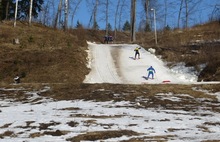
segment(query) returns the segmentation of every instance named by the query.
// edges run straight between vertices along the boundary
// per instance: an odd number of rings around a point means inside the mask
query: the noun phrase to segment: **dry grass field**
[[[87,54],[85,50],[87,49],[86,40],[99,43],[103,42],[104,31],[99,31],[80,29],[76,29],[65,32],[61,30],[57,30],[38,24],[34,24],[30,26],[25,22],[19,22],[15,29],[12,22],[4,21],[0,23],[0,66],[1,64],[0,73],[0,81],[10,83],[13,77],[17,74],[23,77],[22,82],[33,83],[61,83],[70,82],[81,83],[88,71],[89,71],[86,66],[86,58]],[[206,64],[206,67],[199,76],[199,80],[210,81],[220,81],[220,67],[219,69],[220,61],[220,26],[218,22],[213,22],[207,24],[193,27],[190,29],[158,32],[158,46],[154,45],[154,33],[137,33],[137,39],[136,43],[147,49],[152,48],[156,49],[156,54],[161,55],[163,60],[168,62],[170,66],[177,62],[185,62],[187,66],[195,66],[197,69],[200,64]],[[129,33],[123,32],[118,32],[116,42],[119,43],[130,43],[129,38]],[[13,43],[15,39],[19,40],[18,44]]]

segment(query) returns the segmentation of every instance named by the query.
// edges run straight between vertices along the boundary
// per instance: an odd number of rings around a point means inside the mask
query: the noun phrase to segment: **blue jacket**
[[[155,70],[152,66],[148,68],[147,71],[152,72],[150,73],[155,73]]]

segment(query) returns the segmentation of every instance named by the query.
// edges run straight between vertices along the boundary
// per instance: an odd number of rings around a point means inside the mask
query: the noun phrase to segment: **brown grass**
[[[90,71],[86,67],[86,58],[87,54],[85,50],[87,47],[86,41],[93,41],[99,43],[103,43],[103,37],[106,31],[86,30],[81,28],[67,31],[57,30],[35,23],[30,26],[25,22],[18,22],[16,28],[13,27],[13,23],[9,21],[4,21],[0,26],[0,67],[0,80],[2,83],[7,82],[13,82],[13,78],[17,74],[23,77],[21,82],[34,83],[65,83],[70,82],[81,83],[85,75]],[[220,59],[220,52],[218,47],[220,43],[208,43],[192,45],[193,42],[197,40],[212,41],[215,39],[220,39],[220,26],[217,21],[203,25],[196,26],[190,29],[180,30],[175,30],[158,32],[158,46],[154,46],[154,34],[150,33],[137,33],[137,40],[135,43],[142,45],[145,49],[152,47],[157,49],[157,54],[162,55],[162,59],[171,63],[180,62],[186,62],[187,66],[194,66],[199,70],[198,65],[206,63],[208,67],[199,75],[199,80],[220,80],[220,71],[219,67]],[[115,42],[120,43],[130,43],[130,34],[127,32],[117,32],[117,34]],[[20,44],[13,44],[13,39],[19,39]],[[115,36],[113,31],[109,34]],[[195,52],[191,50],[197,50]]]
[[[119,130],[117,131],[102,131],[92,132],[88,132],[85,134],[79,135],[75,137],[67,139],[69,141],[75,142],[79,142],[83,140],[91,141],[102,140],[108,139],[111,138],[122,137],[123,135],[130,136],[138,135],[139,134],[133,131],[127,130]]]

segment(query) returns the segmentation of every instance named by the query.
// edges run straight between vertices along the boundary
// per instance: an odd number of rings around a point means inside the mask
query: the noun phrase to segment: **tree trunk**
[[[57,28],[57,25],[60,12],[61,14],[62,4],[62,0],[60,0],[58,7],[57,13],[55,18],[54,27],[55,28]]]
[[[164,27],[168,26],[167,25],[167,0],[164,0],[164,7],[165,11],[164,20]]]
[[[71,21],[71,26],[74,27],[73,25],[74,19],[75,14],[79,6],[82,1],[83,0],[78,1],[78,3],[76,5],[76,6],[73,11]]]
[[[9,7],[9,1],[7,1],[6,9],[5,18],[7,21],[8,19]]]
[[[119,22],[118,20],[119,26],[118,24],[118,28],[121,32],[122,27],[121,29],[121,23],[122,15],[125,4],[125,0],[122,0],[122,3],[120,7],[119,18]]]
[[[185,8],[186,6],[185,11],[185,26],[187,29],[188,25],[188,4],[187,0],[185,0]]]
[[[145,4],[145,8],[146,18],[146,27],[150,25],[150,21],[149,12],[149,2],[150,4],[149,0],[146,0]]]
[[[15,13],[15,14],[14,27],[16,27],[17,14],[18,4],[18,0],[16,0]]]
[[[65,0],[65,15],[64,28],[65,32],[68,28],[68,10],[69,12],[68,0]]]
[[[49,7],[50,9],[49,0],[45,6],[43,14],[42,12],[43,16],[43,24],[45,25],[49,25]]]
[[[109,35],[108,30],[108,10],[109,4],[109,0],[106,0],[106,14],[105,12],[106,18],[106,31],[105,35]]]
[[[88,26],[89,28],[92,23],[92,29],[96,30],[97,28],[97,22],[96,18],[97,12],[99,1],[100,0],[95,0],[95,4],[91,3],[93,4],[89,3],[91,0],[88,0],[87,3],[92,7],[93,5],[93,7],[90,18]]]
[[[136,0],[131,0],[131,41],[135,41],[136,39],[135,32],[136,18]]]
[[[32,12],[32,10],[33,0],[30,0],[30,4],[29,15],[29,25],[31,25]]]
[[[180,21],[182,9],[183,4],[183,0],[181,0],[181,2],[178,16],[178,23],[177,27],[180,28]]]
[[[116,40],[116,36],[117,28],[116,29],[117,21],[118,13],[120,2],[120,0],[118,0],[118,1],[115,14],[114,25],[115,29],[114,27],[114,40]]]

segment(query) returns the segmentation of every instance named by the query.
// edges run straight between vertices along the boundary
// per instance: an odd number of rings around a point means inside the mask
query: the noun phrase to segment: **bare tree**
[[[164,27],[168,26],[167,25],[167,0],[164,0]]]
[[[220,24],[220,4],[216,4],[213,9],[211,16],[211,20],[214,21],[214,20],[218,20]]]
[[[62,0],[60,0],[59,3],[57,11],[55,18],[54,24],[54,28],[57,28],[57,26],[60,13],[61,15],[62,5]]]
[[[109,4],[109,0],[106,0],[106,9],[105,13],[106,21],[106,30],[105,35],[106,35],[110,34],[108,32],[108,21],[109,15],[108,17]]]
[[[157,6],[157,1],[155,0],[142,0],[142,2],[144,6],[144,8],[146,19],[145,31],[149,31],[150,29],[151,22],[154,20],[151,20],[152,14],[150,12],[152,8],[154,9],[158,9],[156,8]]]
[[[64,11],[65,15],[64,26],[64,30],[67,30],[68,28],[68,19],[69,5],[69,0],[65,0],[65,13]]]
[[[117,28],[116,27],[118,16],[118,14],[120,3],[122,1],[118,0],[118,2],[116,6],[115,18],[114,16],[115,20],[114,18],[114,28],[115,26],[114,31],[114,39],[116,39],[116,34]]]
[[[6,21],[8,19],[9,7],[9,0],[7,0],[6,8],[5,17]]]
[[[97,25],[97,13],[99,2],[99,0],[96,0],[96,1],[94,9],[93,18],[94,16],[93,23],[93,29],[97,29],[98,28]]]
[[[122,0],[120,7],[119,13],[118,17],[119,16],[118,20],[119,18],[118,25],[119,23],[118,28],[120,31],[122,28],[121,29],[122,15],[124,10],[127,5],[126,4],[126,0]]]
[[[109,34],[109,30],[111,27],[110,22],[109,24],[109,19],[112,18],[109,12],[112,7],[113,4],[111,2],[113,1],[107,0],[100,0],[99,2],[100,9],[99,14],[100,12],[99,17],[101,19],[98,19],[105,22],[105,34],[107,35]]]
[[[94,0],[96,1],[92,0],[87,0],[86,2],[89,8],[92,8],[90,9],[89,10],[91,14],[88,26],[89,28],[91,24],[93,24],[92,27],[94,29],[98,29],[97,20],[97,13],[99,4],[99,0]],[[93,19],[93,23],[92,21]]]
[[[178,22],[177,27],[180,28],[180,22],[181,14],[183,6],[183,1],[185,0],[181,0],[181,3],[179,9],[178,16],[178,20],[177,24]]]
[[[71,24],[73,28],[73,20],[74,20],[74,16],[75,16],[76,12],[80,5],[80,4],[82,2],[82,0],[78,0],[78,1],[76,1],[74,0],[74,2],[71,2],[72,5],[69,6],[72,6],[72,17],[71,17]],[[74,3],[75,2],[75,3]]]
[[[15,14],[14,27],[16,27],[17,14],[18,4],[18,0],[16,0],[15,13]]]
[[[45,6],[44,4],[42,7],[42,11],[41,11],[39,16],[39,20],[42,24],[47,25],[46,22],[46,18],[47,20],[49,16],[47,15],[49,14],[48,9],[48,5],[49,1],[51,1],[49,0],[48,1]]]
[[[146,27],[145,28],[150,25],[149,11],[150,7],[149,9],[150,1],[151,0],[146,0],[145,5],[146,21]]]
[[[135,29],[136,21],[136,0],[131,0],[131,17],[130,15],[131,19],[131,41],[135,41],[136,40],[135,31],[136,27]]]
[[[196,12],[198,9],[195,8],[201,3],[201,0],[181,0],[178,17],[178,23],[177,27],[180,28],[181,14],[183,9],[185,9],[185,14],[184,12],[185,16],[183,17],[184,21],[184,25],[187,29],[189,22],[189,16]]]
[[[32,10],[33,0],[30,0],[30,4],[29,15],[29,25],[31,25],[32,12]]]
[[[188,2],[189,1],[185,0],[185,26],[187,29],[188,25],[188,18],[189,14],[188,7]]]

